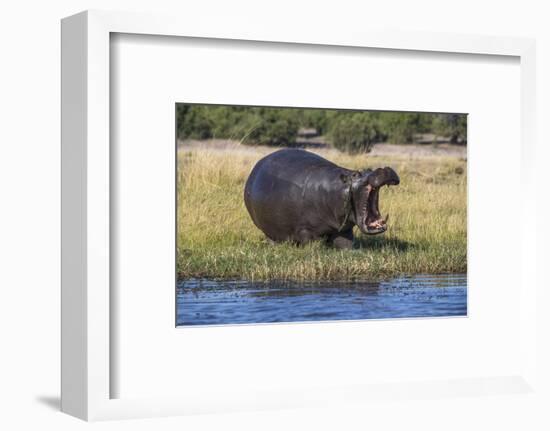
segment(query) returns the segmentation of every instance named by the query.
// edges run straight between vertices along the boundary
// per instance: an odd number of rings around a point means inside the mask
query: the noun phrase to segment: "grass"
[[[401,185],[381,190],[380,207],[382,214],[390,213],[389,228],[385,234],[374,236],[364,236],[355,228],[357,250],[338,250],[330,248],[319,242],[300,247],[287,243],[274,245],[267,242],[263,234],[251,221],[243,201],[243,190],[246,179],[255,162],[274,149],[260,147],[242,149],[211,150],[198,148],[178,151],[178,204],[177,265],[178,278],[204,278],[266,280],[312,280],[377,279],[407,273],[434,273],[467,272],[467,194],[466,162],[457,158],[445,157],[428,157],[412,159],[401,156],[377,157],[367,155],[351,156],[332,150],[317,150],[316,152],[344,167],[360,169],[368,167],[392,166],[401,177]]]

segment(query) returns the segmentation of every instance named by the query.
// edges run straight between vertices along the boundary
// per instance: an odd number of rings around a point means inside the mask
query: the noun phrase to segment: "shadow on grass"
[[[421,247],[417,244],[395,238],[386,238],[380,235],[376,236],[367,236],[355,237],[353,249],[358,250],[362,249],[367,250],[374,250],[378,251],[385,250],[391,250],[401,252],[416,250]],[[263,237],[259,244],[262,248],[279,247],[285,246],[293,248],[316,247],[320,247],[329,250],[338,250],[320,240],[302,245],[287,241],[279,243]]]
[[[360,249],[375,250],[379,250],[388,249],[395,250],[399,252],[404,252],[416,249],[419,247],[412,243],[402,240],[395,238],[390,238],[388,239],[380,236],[376,237],[365,237],[363,236],[355,239],[354,248]]]

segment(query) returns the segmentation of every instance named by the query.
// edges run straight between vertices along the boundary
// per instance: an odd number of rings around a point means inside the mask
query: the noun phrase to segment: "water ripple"
[[[362,281],[284,282],[272,281],[268,283],[237,280],[225,280],[195,279],[180,281],[177,286],[177,322],[178,326],[289,322],[374,319],[388,318],[462,316],[467,315],[467,274],[442,274],[440,275],[414,275],[379,281]]]

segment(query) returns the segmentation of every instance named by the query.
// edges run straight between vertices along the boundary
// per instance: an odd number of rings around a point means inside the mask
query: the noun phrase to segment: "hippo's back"
[[[338,169],[337,165],[315,154],[300,149],[283,149],[270,154],[258,161],[250,174],[245,186],[244,198],[246,206],[254,223],[270,238],[277,241],[281,241],[293,238],[303,219],[308,205],[307,199],[304,199],[305,189],[312,177],[324,171]]]

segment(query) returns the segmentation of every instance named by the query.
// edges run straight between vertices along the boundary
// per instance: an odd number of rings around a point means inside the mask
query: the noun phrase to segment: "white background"
[[[119,203],[111,233],[117,251],[110,254],[116,261],[117,320],[118,380],[115,398],[175,397],[203,393],[213,395],[225,387],[234,393],[232,399],[259,387],[263,389],[327,387],[391,382],[521,375],[518,288],[520,281],[521,236],[508,235],[512,222],[510,197],[520,195],[521,181],[513,181],[511,172],[519,173],[520,109],[519,59],[492,56],[409,53],[388,50],[338,49],[169,38],[119,35],[113,37],[111,88],[114,103],[112,108],[114,163],[115,201]],[[468,270],[469,318],[465,318],[196,328],[174,328],[174,221],[175,208],[174,111],[174,101],[250,105],[335,107],[407,110],[421,109],[430,112],[467,112],[469,125],[469,266]],[[507,247],[493,247],[506,234]],[[488,213],[502,214],[486,223]]]
[[[197,18],[211,24],[219,20],[230,20],[237,25],[244,25],[251,20],[267,20],[281,23],[281,27],[314,25],[326,27],[327,31],[337,31],[340,26],[347,28],[385,28],[538,37],[538,103],[539,141],[550,142],[544,119],[550,118],[550,33],[543,1],[503,2],[460,1],[334,2],[233,2],[105,1],[77,1],[52,2],[22,1],[1,9],[0,20],[2,63],[0,74],[2,156],[0,170],[2,189],[2,210],[0,222],[0,239],[2,246],[0,279],[3,295],[1,303],[2,345],[0,380],[2,387],[0,424],[8,429],[39,427],[59,429],[81,427],[85,424],[57,412],[59,380],[59,39],[59,18],[89,8],[165,11],[197,14]],[[171,429],[310,429],[408,429],[412,423],[425,429],[460,429],[488,427],[503,429],[545,429],[543,422],[549,415],[527,397],[509,397],[481,399],[458,399],[451,403],[442,401],[384,404],[369,407],[353,406],[293,411],[135,421],[94,425],[106,429],[148,429],[152,427]],[[540,219],[548,219],[547,196],[540,195]],[[548,148],[538,147],[540,167],[544,168],[549,155]],[[548,363],[548,345],[540,345],[543,357]],[[548,228],[541,224],[539,232],[547,239]],[[549,318],[539,313],[546,324]],[[539,182],[548,180],[540,174]]]

